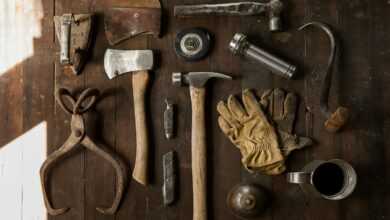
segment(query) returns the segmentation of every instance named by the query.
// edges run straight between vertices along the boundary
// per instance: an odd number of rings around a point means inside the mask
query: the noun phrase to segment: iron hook
[[[330,53],[325,71],[325,75],[321,90],[320,101],[320,108],[321,112],[325,117],[327,119],[324,124],[325,128],[330,132],[336,132],[344,125],[345,125],[348,120],[349,116],[349,111],[346,107],[338,106],[334,112],[330,111],[328,103],[329,99],[329,91],[330,91],[333,68],[336,57],[338,50],[338,44],[334,35],[329,25],[319,22],[310,22],[301,26],[298,30],[302,30],[309,26],[317,27],[324,31],[327,35],[329,39],[330,43]]]

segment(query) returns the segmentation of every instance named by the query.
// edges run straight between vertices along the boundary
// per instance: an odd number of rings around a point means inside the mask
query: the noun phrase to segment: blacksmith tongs
[[[52,204],[48,196],[47,192],[49,170],[54,167],[54,164],[65,158],[65,155],[71,152],[79,146],[83,146],[105,159],[112,165],[115,170],[117,176],[116,179],[116,194],[112,205],[108,208],[103,208],[99,207],[95,209],[104,214],[114,214],[118,208],[124,192],[125,185],[127,181],[125,164],[113,152],[101,145],[95,144],[86,133],[85,121],[82,115],[86,112],[93,106],[96,101],[99,94],[98,90],[89,88],[83,91],[76,101],[68,90],[64,88],[61,88],[56,91],[55,97],[60,107],[66,112],[72,115],[71,122],[71,134],[62,146],[50,155],[43,164],[40,170],[40,175],[44,199],[47,210],[50,215],[59,215],[67,212],[70,208],[61,208],[57,209],[53,208]],[[63,98],[66,98],[67,102],[71,104],[73,108],[69,108],[65,103]]]

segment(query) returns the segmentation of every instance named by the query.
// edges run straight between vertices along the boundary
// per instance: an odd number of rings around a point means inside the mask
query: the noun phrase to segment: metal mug
[[[344,161],[339,159],[333,159],[327,161],[319,160],[315,160],[311,162],[304,167],[302,171],[298,172],[293,172],[287,173],[287,181],[290,183],[299,184],[304,192],[308,194],[313,196],[330,200],[340,200],[345,198],[351,194],[354,190],[357,182],[357,177],[356,173],[354,169],[351,165]]]

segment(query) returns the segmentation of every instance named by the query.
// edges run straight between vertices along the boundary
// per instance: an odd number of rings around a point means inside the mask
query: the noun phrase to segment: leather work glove
[[[220,114],[218,121],[221,129],[229,138],[235,146],[240,149],[242,156],[242,162],[245,168],[250,172],[257,171],[269,175],[275,175],[283,173],[286,169],[285,164],[285,160],[290,153],[295,149],[299,149],[312,144],[312,139],[304,137],[298,137],[292,134],[298,104],[298,100],[296,95],[292,93],[285,94],[283,90],[280,89],[266,90],[261,96],[260,106],[253,104],[249,105],[254,107],[255,111],[248,110],[248,102],[253,103],[256,99],[252,93],[248,90],[243,91],[243,101],[245,108],[244,110],[241,104],[232,96],[229,97],[227,105],[221,101],[216,108]],[[265,150],[266,153],[271,149],[272,154],[268,154],[275,158],[264,161],[264,158],[258,156],[263,151],[250,151],[253,144],[255,148],[264,149],[260,145],[250,139],[262,140],[268,142],[275,143],[275,137],[277,143],[272,145],[272,148]],[[260,126],[272,127],[273,133],[277,136],[265,134],[262,129],[251,129],[257,125],[248,125],[249,119],[260,117],[262,119],[256,119],[251,123],[259,123],[255,120],[260,120],[264,123]],[[276,153],[275,145],[281,153],[282,159],[280,159],[280,155]],[[272,119],[277,129],[273,129]],[[265,110],[266,114],[261,110]]]
[[[295,135],[293,135],[293,129],[297,110],[298,106],[298,100],[297,96],[293,93],[285,93],[282,89],[276,88],[277,89],[269,90],[265,91],[261,97],[261,101],[260,102],[262,107],[266,112],[273,120],[275,122],[281,143],[281,149],[284,156],[287,157],[293,150],[300,149],[304,147],[312,144],[312,139],[305,137],[298,137]]]
[[[218,122],[221,129],[229,138],[234,145],[238,147],[242,155],[242,163],[247,170],[251,171],[261,171],[266,168],[275,165],[284,164],[284,158],[279,146],[278,137],[274,128],[262,110],[260,104],[256,99],[253,93],[248,90],[244,90],[242,94],[242,100],[244,108],[233,95],[230,95],[226,104],[222,101],[218,102],[217,109],[220,115]]]
[[[279,138],[280,148],[285,159],[287,159],[287,157],[293,150],[300,149],[306,146],[312,145],[312,139],[305,137],[299,137],[293,134],[294,123],[298,106],[298,100],[297,96],[293,93],[285,93],[282,89],[276,88],[277,89],[269,90],[265,91],[261,96],[261,100],[260,102],[262,107],[268,115],[272,118],[276,125],[277,131]],[[271,174],[280,173],[285,170],[284,164],[280,163],[278,164],[274,164],[271,166],[265,167],[262,171],[267,174]]]

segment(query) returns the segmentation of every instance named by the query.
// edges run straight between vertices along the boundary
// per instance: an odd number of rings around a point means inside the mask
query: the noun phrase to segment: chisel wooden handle
[[[190,92],[192,107],[192,134],[191,138],[192,168],[193,196],[193,220],[207,220],[206,186],[207,181],[206,164],[206,143],[205,120],[205,112],[204,108],[205,96],[205,88],[197,88],[190,86]]]
[[[143,185],[148,185],[148,137],[146,116],[145,109],[145,94],[147,86],[149,80],[149,76],[148,71],[139,71],[133,74],[132,81],[133,94],[134,104],[135,122],[136,134],[136,155],[135,166],[133,172],[133,178],[138,182]]]

